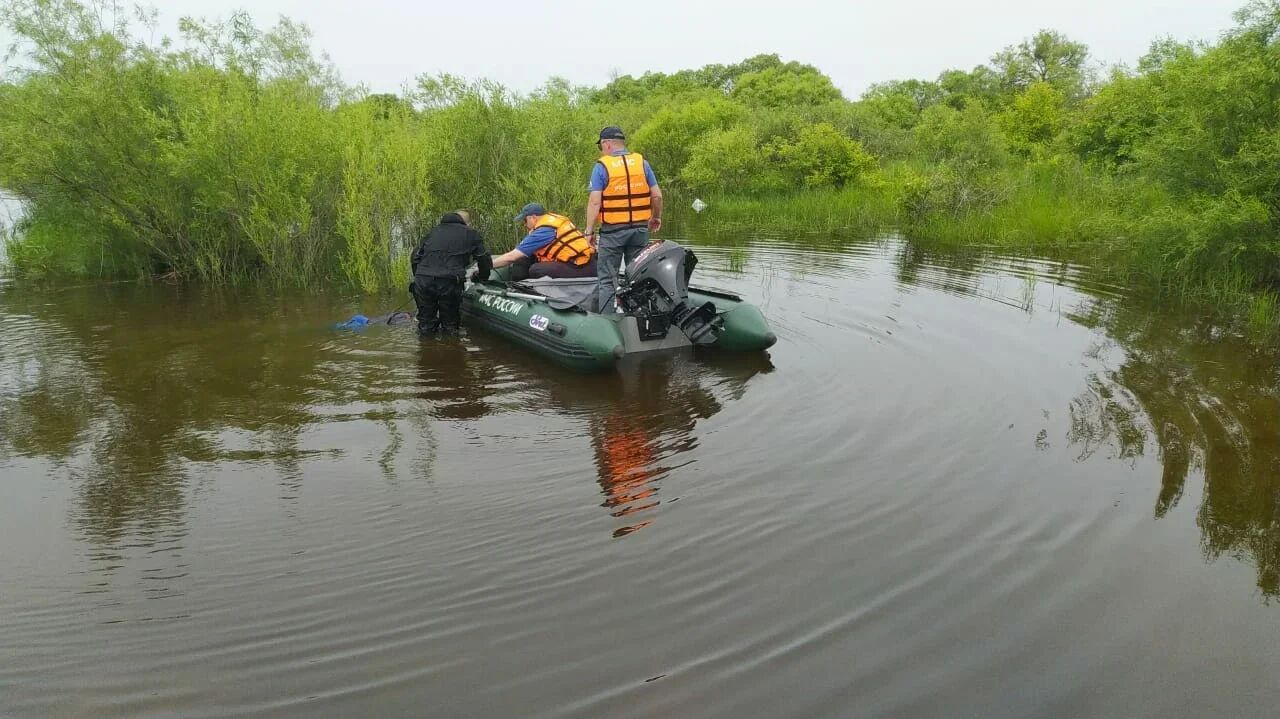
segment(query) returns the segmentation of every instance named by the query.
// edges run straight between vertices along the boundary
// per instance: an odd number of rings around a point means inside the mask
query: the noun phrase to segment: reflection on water
[[[423,342],[418,354],[418,389],[414,395],[426,401],[430,416],[442,420],[459,420],[476,419],[496,410],[485,400],[500,389],[494,387],[497,376],[496,368],[478,357],[468,357],[472,354],[462,342],[449,338]]]
[[[752,376],[774,369],[766,354],[744,357],[720,358],[718,362],[701,364],[684,355],[638,359],[624,366],[619,377],[565,379],[562,375],[546,383],[550,402],[583,419],[590,436],[594,461],[604,499],[603,505],[611,515],[626,522],[612,533],[619,538],[651,524],[644,512],[659,505],[660,480],[690,462],[682,457],[698,447],[697,422],[719,413],[725,402],[740,398]]]
[[[891,254],[897,286],[910,291],[923,287],[961,296],[978,297],[1032,313],[1048,309],[1101,334],[1100,342],[1118,356],[1117,366],[1089,374],[1078,396],[1065,408],[1072,424],[1064,439],[1076,449],[1081,462],[1106,449],[1110,459],[1129,461],[1153,451],[1163,468],[1161,491],[1155,501],[1154,517],[1163,518],[1181,500],[1188,476],[1199,475],[1205,486],[1196,519],[1206,560],[1229,556],[1252,562],[1257,567],[1258,587],[1266,600],[1280,594],[1280,351],[1250,345],[1239,336],[1230,336],[1216,318],[1178,313],[1119,295],[1114,287],[1093,279],[1087,268],[1065,262],[1046,262],[970,249],[933,248],[922,244],[898,241],[880,247]],[[841,265],[841,253],[805,253],[802,240],[796,245],[805,273],[857,275],[858,271]],[[1075,308],[1067,309],[1051,293],[1044,306],[1037,306],[1039,284],[1088,290]],[[727,268],[736,273],[744,263],[744,247],[731,247],[723,257]],[[1047,447],[1052,440],[1043,431],[1035,437],[1036,446]],[[1095,344],[1085,354],[1098,361],[1103,348]]]
[[[612,531],[619,538],[650,524],[642,513],[661,504],[657,496],[662,478],[686,465],[681,456],[698,447],[696,423],[718,413],[725,403],[741,397],[753,375],[773,370],[767,354],[718,358],[713,362],[700,362],[690,353],[630,359],[617,374],[578,375],[536,361],[531,364],[486,337],[475,338],[485,347],[481,351],[453,339],[424,341],[418,353],[419,369],[414,396],[426,401],[428,414],[439,420],[475,420],[491,414],[501,415],[509,411],[549,410],[572,420],[589,439],[604,505],[612,516],[628,522]],[[573,456],[550,460],[569,466],[576,462]]]
[[[253,316],[252,310],[219,296],[193,295],[168,289],[82,288],[33,297],[15,291],[7,295],[0,331],[9,341],[0,358],[0,371],[9,389],[0,396],[0,454],[42,458],[75,482],[80,499],[72,518],[88,539],[111,547],[122,542],[158,543],[181,531],[192,465],[251,457],[268,459],[284,471],[297,471],[297,428],[303,423],[317,357],[304,346],[279,341],[279,331],[287,320]],[[218,434],[230,430],[250,439],[244,448],[219,441]]]
[[[1251,561],[1257,568],[1258,588],[1266,599],[1280,595],[1280,359],[1275,352],[1255,349],[1224,335],[1221,327],[1210,318],[1200,317],[1173,324],[1149,307],[1091,301],[1070,316],[1075,322],[1102,329],[1123,352],[1119,365],[1093,375],[1072,406],[1073,430],[1070,437],[1085,457],[1106,446],[1121,460],[1155,454],[1162,465],[1161,489],[1154,503],[1154,517],[1163,518],[1180,504],[1189,478],[1198,477],[1205,483],[1196,517],[1205,556],[1209,561],[1225,555]]]
[[[959,294],[984,295],[985,274],[996,268],[1028,279],[1032,288],[1037,278],[1102,291],[1102,296],[1085,299],[1065,316],[1072,321],[1100,331],[1103,343],[1116,351],[1119,365],[1090,374],[1068,411],[1072,425],[1065,439],[1079,450],[1078,459],[1085,460],[1105,449],[1112,460],[1129,461],[1152,452],[1163,466],[1161,489],[1155,500],[1154,517],[1163,519],[1182,499],[1188,477],[1197,474],[1205,485],[1196,519],[1206,560],[1229,556],[1252,562],[1257,568],[1258,588],[1267,600],[1280,594],[1280,352],[1251,346],[1241,338],[1229,336],[1213,316],[1171,315],[1141,301],[1118,298],[1089,282],[1088,273],[1064,263],[1049,265],[967,253],[936,252],[908,243],[898,250],[898,280],[909,286],[925,284]],[[1035,292],[1023,292],[1016,305],[1033,312]],[[1097,358],[1104,348],[1095,346],[1087,353]]]
[[[335,319],[386,309],[337,295],[243,296],[171,287],[0,288],[0,555],[0,615],[9,618],[12,641],[0,646],[0,715],[312,715],[317,697],[330,715],[420,715],[427,689],[451,714],[510,716],[848,715],[851,705],[880,716],[1159,714],[1190,707],[1252,713],[1251,681],[1272,672],[1270,602],[1280,591],[1280,357],[1227,336],[1211,319],[1148,306],[1094,281],[1086,267],[982,252],[945,252],[893,238],[857,243],[732,239],[699,245],[698,280],[757,300],[781,339],[770,354],[735,357],[696,353],[645,358],[603,375],[573,375],[484,333],[420,343],[407,326],[332,331]],[[1154,688],[1136,667],[1157,654],[1179,683]],[[1226,653],[1249,671],[1198,674]],[[1019,689],[973,677],[1015,677]]]
[[[724,402],[740,397],[752,375],[773,369],[766,354],[701,362],[691,355],[662,356],[631,362],[618,375],[576,375],[521,356],[518,350],[479,336],[477,344],[445,339],[415,343],[416,372],[403,365],[404,353],[350,345],[410,337],[405,328],[375,328],[359,334],[323,332],[276,299],[258,300],[267,306],[232,302],[221,296],[195,298],[170,288],[68,290],[35,307],[20,296],[6,297],[3,333],[19,340],[0,357],[6,391],[0,398],[0,456],[39,457],[75,481],[80,496],[72,517],[88,541],[107,547],[126,542],[158,543],[163,532],[180,537],[193,468],[232,462],[270,465],[282,478],[282,497],[289,498],[303,480],[303,461],[350,452],[342,441],[327,447],[305,447],[308,428],[354,418],[379,420],[387,433],[379,464],[388,472],[404,442],[395,419],[411,420],[416,440],[430,440],[430,421],[470,421],[512,414],[504,421],[521,423],[520,411],[547,407],[575,422],[589,441],[606,507],[613,517],[625,518],[656,506],[659,480],[682,465],[679,455],[697,447],[696,422],[720,411]],[[323,316],[342,316],[332,302],[318,297]],[[650,522],[646,519],[616,529],[621,537]]]

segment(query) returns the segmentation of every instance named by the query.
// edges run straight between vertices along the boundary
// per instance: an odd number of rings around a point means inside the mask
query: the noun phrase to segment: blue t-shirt
[[[536,228],[525,236],[516,247],[517,250],[528,257],[533,257],[537,251],[549,245],[555,238],[556,233],[554,228],[546,226]]]
[[[603,191],[607,185],[608,181],[608,174],[602,163],[596,162],[590,179],[589,190],[593,192],[598,191]],[[646,180],[651,187],[657,186],[658,183],[648,161],[646,159],[643,163]],[[629,150],[618,150],[611,154],[616,156],[629,154]]]

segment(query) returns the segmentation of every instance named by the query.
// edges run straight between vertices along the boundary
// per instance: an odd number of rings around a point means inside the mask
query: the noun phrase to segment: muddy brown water
[[[1096,717],[1271,716],[1280,701],[1280,378],[1276,354],[1251,348],[1211,320],[1130,299],[1071,265],[977,253],[946,254],[887,239],[809,249],[769,240],[701,247],[696,282],[741,293],[761,306],[781,339],[767,355],[658,357],[599,377],[568,374],[478,330],[457,341],[420,342],[406,326],[335,332],[330,325],[356,312],[389,311],[389,303],[334,295],[289,296],[120,285],[59,288],[0,283],[0,717],[430,716],[451,717]]]

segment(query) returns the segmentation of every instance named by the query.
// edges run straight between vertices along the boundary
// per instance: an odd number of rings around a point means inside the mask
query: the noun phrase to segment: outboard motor
[[[690,304],[688,294],[688,281],[698,260],[693,252],[674,242],[662,241],[646,247],[626,269],[627,285],[618,291],[617,297],[624,313],[636,318],[640,338],[646,340],[665,337],[672,325],[678,327],[693,344],[713,344],[723,325],[711,301],[696,307]]]

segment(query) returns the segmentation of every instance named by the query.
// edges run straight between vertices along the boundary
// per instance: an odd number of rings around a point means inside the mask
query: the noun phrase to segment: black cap
[[[620,127],[614,126],[607,126],[600,131],[599,136],[599,140],[613,139],[624,140],[625,138],[624,134]]]

